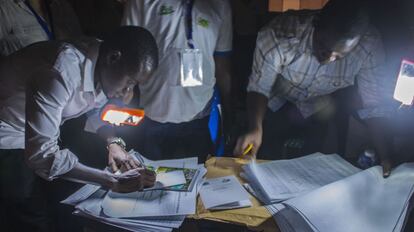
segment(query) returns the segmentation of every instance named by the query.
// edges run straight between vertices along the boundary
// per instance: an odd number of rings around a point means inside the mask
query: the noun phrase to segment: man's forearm
[[[116,180],[112,174],[108,172],[89,167],[84,165],[80,163],[77,163],[75,167],[72,170],[65,174],[61,176],[61,178],[76,182],[83,183],[94,183],[102,186],[108,189],[111,189],[116,181]]]
[[[391,149],[392,143],[391,128],[390,128],[388,120],[384,118],[375,118],[366,120],[367,125],[370,133],[371,140],[377,155],[380,159],[385,172],[390,170],[392,166],[393,162],[391,155],[392,153],[392,147]],[[390,174],[388,173],[384,173],[384,177]]]
[[[249,92],[247,95],[247,110],[248,120],[249,130],[262,129],[262,125],[265,115],[267,108],[268,98],[265,96],[259,93],[255,92]]]
[[[230,59],[226,57],[215,57],[216,71],[216,75],[217,83],[220,93],[221,97],[221,101],[224,118],[228,120],[231,118],[232,111],[231,96],[231,79],[230,68],[231,66]]]

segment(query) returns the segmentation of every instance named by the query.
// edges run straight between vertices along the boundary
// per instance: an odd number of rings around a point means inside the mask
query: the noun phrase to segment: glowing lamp
[[[403,60],[402,63],[397,81],[396,87],[394,93],[394,99],[399,101],[404,105],[411,105],[413,104],[414,96],[414,62],[406,60]]]
[[[142,119],[143,119],[145,114],[144,110],[129,108],[123,108],[112,104],[108,104],[103,110],[101,115],[101,119],[104,121],[117,126],[124,125],[126,125],[137,126]]]

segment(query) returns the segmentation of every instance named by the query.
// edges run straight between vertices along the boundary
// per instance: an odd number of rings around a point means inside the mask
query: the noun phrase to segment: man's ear
[[[121,58],[122,54],[121,52],[117,50],[115,50],[108,52],[108,54],[106,56],[106,64],[109,65],[113,65],[119,62]]]

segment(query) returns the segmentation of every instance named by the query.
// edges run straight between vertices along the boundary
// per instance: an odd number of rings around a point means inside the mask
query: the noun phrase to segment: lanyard
[[[54,38],[53,32],[50,30],[49,29],[48,23],[40,17],[37,13],[33,8],[29,2],[28,0],[26,1],[24,1],[26,5],[29,9],[34,15],[36,19],[44,31],[47,35],[49,40],[53,40]]]
[[[193,27],[192,25],[193,21],[192,16],[192,12],[195,0],[186,0],[186,26],[187,30],[186,32],[188,48],[193,49],[195,48],[193,38]]]

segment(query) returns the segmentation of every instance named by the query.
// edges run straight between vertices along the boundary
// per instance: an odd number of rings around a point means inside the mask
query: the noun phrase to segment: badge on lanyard
[[[198,49],[183,49],[181,52],[180,57],[181,61],[180,74],[181,78],[180,79],[181,86],[186,87],[190,87],[201,86],[203,83],[202,60],[202,52]]]
[[[203,85],[203,66],[202,53],[200,49],[196,49],[194,45],[193,36],[192,13],[193,6],[194,4],[194,0],[187,0],[186,5],[187,5],[186,16],[186,23],[187,29],[186,33],[188,46],[189,48],[181,50],[180,55],[180,82],[181,86],[186,87],[192,87],[199,86]]]

